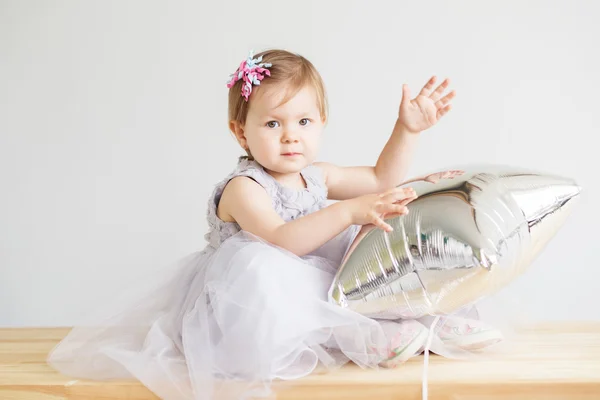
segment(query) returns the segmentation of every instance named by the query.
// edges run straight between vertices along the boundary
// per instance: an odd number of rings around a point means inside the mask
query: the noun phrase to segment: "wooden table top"
[[[495,350],[486,353],[483,360],[453,360],[431,355],[428,370],[429,400],[544,399],[600,399],[600,321],[594,322],[572,322],[539,324],[523,330]],[[47,354],[58,341],[66,335],[68,328],[0,328],[0,400],[115,399],[156,399],[149,390],[136,381],[116,381],[104,382],[76,379],[61,375],[49,367],[45,361]],[[331,373],[316,372],[310,376],[294,381],[277,381],[273,386],[279,400],[368,399],[389,400],[420,399],[423,373],[423,356],[418,356],[394,370],[362,370],[353,363]]]

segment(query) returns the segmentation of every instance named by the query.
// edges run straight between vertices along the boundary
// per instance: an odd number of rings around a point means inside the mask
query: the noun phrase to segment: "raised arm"
[[[406,175],[412,159],[412,155],[417,144],[418,135],[406,132],[397,121],[392,134],[381,153],[375,166],[354,166],[346,167],[324,162],[314,163],[322,168],[328,190],[329,198],[335,200],[344,200],[360,196],[365,194],[381,192],[401,184]]]
[[[375,166],[342,167],[327,163],[316,163],[324,172],[330,198],[336,200],[343,200],[367,194],[384,191],[402,184],[410,165],[420,132],[432,126],[444,115],[450,110],[450,102],[455,95],[454,90],[442,97],[449,84],[449,79],[444,80],[437,88],[432,90],[437,78],[432,77],[426,84],[415,99],[410,100],[410,93],[407,85],[403,85],[403,93],[398,116],[392,133],[381,153]]]

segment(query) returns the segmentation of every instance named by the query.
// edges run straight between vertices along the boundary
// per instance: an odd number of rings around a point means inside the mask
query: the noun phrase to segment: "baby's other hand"
[[[371,194],[358,197],[350,200],[346,200],[351,218],[353,224],[362,225],[372,224],[388,232],[393,230],[391,226],[383,221],[396,216],[408,214],[407,204],[417,198],[417,196],[413,188],[407,187],[397,187],[380,194]]]
[[[449,79],[445,79],[438,87],[433,89],[437,79],[434,75],[425,85],[414,99],[410,99],[410,91],[408,85],[404,84],[402,88],[402,99],[399,110],[398,117],[399,122],[407,132],[418,133],[429,128],[434,125],[446,114],[450,111],[452,99],[457,95],[454,89],[447,94],[445,92],[449,85]]]

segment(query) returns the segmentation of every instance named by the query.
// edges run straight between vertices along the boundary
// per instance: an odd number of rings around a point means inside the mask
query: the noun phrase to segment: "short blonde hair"
[[[261,82],[260,86],[253,86],[248,102],[242,97],[241,91],[244,80],[237,81],[229,90],[229,102],[228,113],[229,121],[236,121],[243,125],[246,123],[249,106],[253,96],[265,86],[277,84],[285,84],[288,91],[280,104],[283,104],[293,97],[301,89],[308,85],[315,89],[317,97],[317,104],[323,121],[327,120],[328,107],[326,93],[323,81],[320,75],[312,63],[302,56],[285,50],[272,49],[264,51],[255,55],[254,58],[262,57],[262,63],[271,63],[272,65],[269,69],[271,75],[264,78]]]

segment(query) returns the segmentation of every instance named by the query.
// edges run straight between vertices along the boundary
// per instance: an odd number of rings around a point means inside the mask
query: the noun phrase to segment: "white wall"
[[[403,81],[409,83],[414,94],[432,73],[450,77],[458,94],[452,111],[439,125],[423,133],[410,175],[461,163],[490,162],[531,167],[576,178],[584,188],[584,196],[574,214],[526,274],[503,291],[494,304],[524,302],[515,312],[536,320],[561,319],[600,319],[600,266],[598,262],[598,185],[597,116],[600,111],[599,6],[591,1],[458,1],[438,2],[296,1],[223,2],[121,1],[14,1],[0,2],[0,326],[70,325],[129,281],[164,266],[204,246],[206,200],[214,184],[231,170],[241,152],[226,129],[226,80],[251,48],[281,47],[306,55],[321,71],[330,94],[331,115],[321,159],[346,165],[374,163],[394,124]]]

